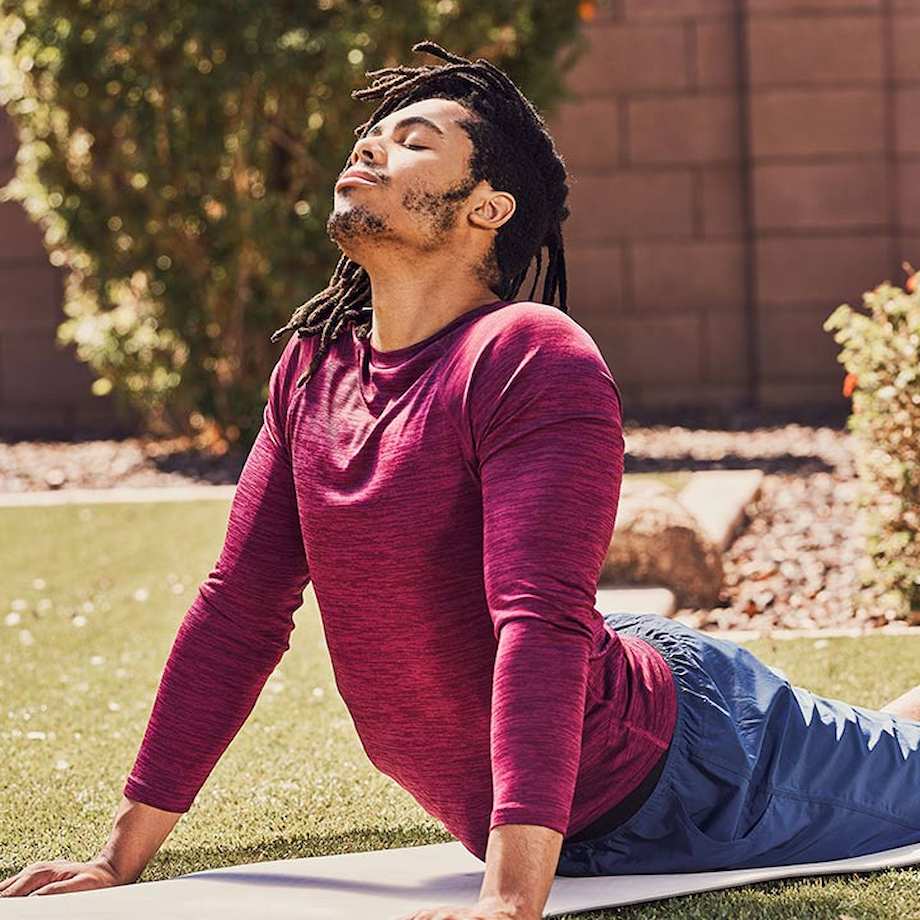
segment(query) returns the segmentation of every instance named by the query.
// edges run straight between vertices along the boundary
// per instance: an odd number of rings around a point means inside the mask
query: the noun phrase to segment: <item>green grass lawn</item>
[[[142,737],[161,672],[180,621],[220,550],[230,503],[222,500],[181,503],[117,504],[0,509],[0,751],[0,879],[37,860],[91,857],[106,839],[123,784]],[[142,882],[224,865],[444,842],[454,839],[389,778],[377,773],[367,760],[334,683],[312,590],[308,588],[287,655],[270,679],[249,720],[218,763],[195,802],[142,875]],[[920,918],[920,869],[898,869],[866,874],[762,883],[741,889],[683,897],[611,911],[579,914],[578,918],[758,918],[792,920],[855,918]],[[785,669],[792,681],[817,692],[875,708],[918,680],[918,640],[875,636],[864,639],[833,638],[817,649],[814,640],[758,640],[747,645],[762,658]]]

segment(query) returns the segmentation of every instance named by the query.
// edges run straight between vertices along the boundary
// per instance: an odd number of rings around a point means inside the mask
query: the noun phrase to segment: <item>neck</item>
[[[470,266],[455,261],[446,263],[441,252],[436,262],[418,258],[384,266],[364,265],[371,282],[372,300],[372,321],[371,344],[380,351],[388,351],[405,347],[427,338],[460,315],[476,307],[499,299],[498,295],[474,275]]]

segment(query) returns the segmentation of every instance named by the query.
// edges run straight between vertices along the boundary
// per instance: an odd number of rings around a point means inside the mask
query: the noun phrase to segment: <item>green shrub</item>
[[[872,588],[881,592],[874,604],[882,603],[891,618],[920,618],[920,361],[920,273],[910,274],[905,291],[887,281],[862,296],[867,314],[857,312],[847,304],[840,304],[824,323],[825,331],[837,330],[834,339],[843,346],[837,360],[848,370],[842,393],[852,397],[852,412],[846,425],[856,436],[856,465],[860,481],[859,506],[869,552],[861,575],[863,589]],[[903,267],[913,273],[912,267],[906,262]]]
[[[93,390],[135,410],[147,429],[168,434],[212,433],[215,443],[252,442],[261,420],[269,373],[283,346],[269,339],[299,305],[325,286],[341,254],[324,232],[334,183],[355,141],[354,130],[374,109],[349,94],[367,83],[366,72],[404,62],[416,66],[427,61],[410,50],[415,42],[429,38],[466,57],[486,57],[502,69],[545,111],[568,97],[560,79],[587,45],[579,30],[579,9],[594,5],[534,0],[399,0],[393,2],[227,3],[103,0],[5,0],[0,18],[0,103],[6,106],[19,134],[18,170],[0,198],[19,201],[42,228],[51,263],[68,268],[63,308],[68,318],[56,333],[97,375]]]

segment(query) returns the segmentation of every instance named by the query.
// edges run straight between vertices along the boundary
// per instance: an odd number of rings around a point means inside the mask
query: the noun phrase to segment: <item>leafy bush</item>
[[[237,440],[251,443],[259,426],[270,370],[282,347],[268,339],[298,305],[326,286],[340,253],[324,232],[334,183],[355,141],[354,130],[374,109],[349,94],[367,83],[366,71],[403,62],[416,66],[426,61],[409,50],[414,42],[429,38],[466,57],[486,57],[506,71],[542,110],[568,97],[560,79],[587,45],[577,28],[594,4],[532,0],[399,0],[383,2],[226,3],[102,0],[5,0],[0,18],[0,96],[19,134],[18,170],[0,200],[18,200],[41,227],[52,264],[68,268],[59,343],[73,344],[98,377],[92,389],[138,411],[143,424],[156,433],[209,435],[218,450]]]
[[[863,589],[871,586],[882,591],[879,600],[890,612],[889,618],[920,619],[920,363],[920,275],[906,262],[903,267],[910,273],[905,290],[886,281],[862,296],[868,315],[854,311],[848,304],[840,304],[824,323],[825,331],[837,330],[834,340],[843,346],[837,360],[847,369],[842,393],[852,397],[852,412],[846,426],[855,433],[858,447],[855,460],[860,481],[859,505],[869,551],[862,577]]]

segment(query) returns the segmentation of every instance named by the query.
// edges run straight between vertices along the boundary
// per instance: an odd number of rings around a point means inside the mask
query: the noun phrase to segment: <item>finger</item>
[[[36,895],[58,894],[59,893],[72,892],[100,888],[98,881],[90,875],[83,873],[79,873],[65,879],[61,879],[50,882],[32,893]]]
[[[30,872],[31,873],[21,874],[12,885],[2,892],[2,898],[26,895],[36,887],[43,885],[49,879],[45,872],[40,873]]]
[[[28,896],[39,896],[50,895],[81,890],[87,886],[82,885],[78,879],[69,879],[67,880],[51,882],[32,891]]]
[[[42,887],[49,882],[58,880],[60,870],[55,871],[53,867],[49,866],[44,868],[25,870],[21,873],[17,881],[6,890],[2,892],[2,897],[15,897],[29,894],[34,889]]]
[[[0,882],[0,892],[2,892],[13,884],[21,876],[21,872],[8,877]]]
[[[17,872],[16,874],[4,879],[0,884],[0,897],[3,893],[11,885],[18,880],[21,873]]]

